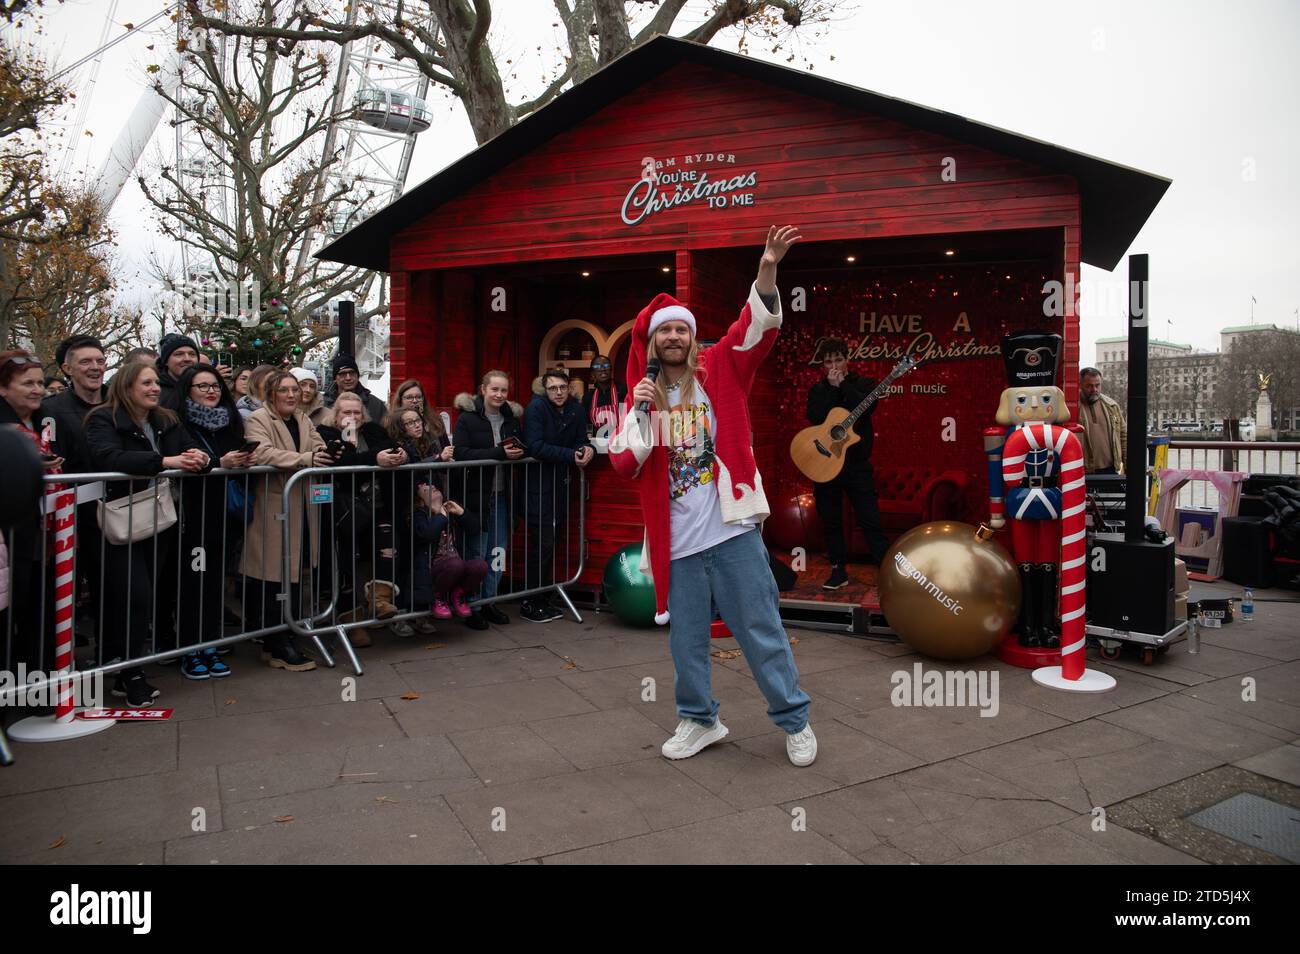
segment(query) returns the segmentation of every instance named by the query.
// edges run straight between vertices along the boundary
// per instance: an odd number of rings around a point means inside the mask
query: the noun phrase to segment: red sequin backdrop
[[[881,400],[873,416],[875,443],[872,459],[876,467],[919,465],[934,470],[959,469],[973,478],[966,494],[964,519],[975,523],[987,518],[987,482],[981,430],[993,424],[999,396],[1006,384],[999,348],[1001,337],[1012,330],[1040,329],[1061,332],[1062,320],[1042,316],[1042,284],[1058,275],[1058,265],[1023,262],[908,266],[783,274],[780,282],[787,312],[782,332],[751,406],[757,438],[770,428],[774,432],[760,463],[772,505],[811,485],[793,465],[787,449],[794,434],[807,425],[806,400],[809,388],[824,375],[819,364],[810,364],[821,337],[842,337],[853,354],[860,342],[883,356],[851,360],[851,370],[880,381],[906,352],[924,362],[892,385],[896,392]],[[806,311],[796,311],[797,288],[803,288]],[[979,349],[983,354],[947,357]],[[1068,374],[1062,357],[1062,378]]]

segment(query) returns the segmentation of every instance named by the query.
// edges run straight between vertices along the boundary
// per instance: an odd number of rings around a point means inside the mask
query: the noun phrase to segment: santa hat
[[[697,335],[696,319],[690,310],[667,294],[660,294],[652,303],[651,307],[662,298],[668,301],[650,313],[648,324],[647,337],[652,336],[660,325],[666,322],[675,320],[684,322],[689,326],[693,338]]]

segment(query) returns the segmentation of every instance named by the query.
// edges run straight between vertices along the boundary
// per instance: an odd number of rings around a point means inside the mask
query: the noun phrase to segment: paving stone
[[[840,786],[835,780],[818,772],[816,764],[798,769],[787,761],[783,765],[746,751],[728,740],[710,747],[693,757],[673,762],[678,770],[735,807],[745,809],[782,802],[827,791]]]
[[[160,841],[149,843],[138,843],[105,849],[98,846],[91,848],[73,846],[66,843],[55,849],[46,849],[30,854],[12,856],[2,855],[4,863],[18,865],[61,865],[74,866],[109,865],[117,866],[130,865],[161,865],[164,860],[165,844]]]
[[[480,864],[486,860],[450,810],[440,799],[408,802],[371,802],[368,806],[342,814],[326,814],[283,823],[272,823],[248,829],[241,827],[219,833],[197,836],[167,843],[165,858],[167,864]]]
[[[218,767],[222,802],[228,806],[247,800],[272,797],[300,791],[328,787],[338,783],[347,750],[341,746],[332,750],[292,753],[287,753],[264,758],[228,763]]]
[[[984,865],[992,864],[1075,865],[1109,865],[1132,864],[1131,860],[1107,850],[1095,841],[1089,841],[1059,825],[1037,830],[997,844],[954,860],[948,863]]]
[[[575,664],[578,668],[584,671],[621,667],[671,658],[666,628],[661,627],[654,630],[629,630],[619,634],[610,633],[597,638],[547,640],[544,646],[554,653]]]
[[[449,792],[476,790],[482,787],[472,776],[424,781],[360,781],[340,782],[330,787],[295,792],[273,797],[245,801],[226,807],[225,826],[228,830],[257,828],[303,821],[321,817],[332,817],[347,821],[354,813],[390,806],[426,806],[433,803],[441,804],[439,797]]]
[[[1286,730],[1294,735],[1300,733],[1300,677],[1289,671],[1287,666],[1277,666],[1271,668],[1212,681],[1182,690],[1184,695]],[[1254,697],[1248,701],[1243,696],[1248,692],[1244,681],[1251,680],[1250,692]]]
[[[675,828],[701,820],[735,813],[735,808],[675,769],[670,761],[660,758],[623,763],[592,770],[591,774],[615,787],[638,809],[652,830]]]
[[[590,711],[595,709],[577,694],[554,678],[522,680],[505,686],[493,685],[463,688],[424,693],[416,700],[388,700],[396,720],[406,734],[415,737],[427,735],[451,734],[458,731],[539,720]]]
[[[40,854],[50,846],[62,837],[68,854],[125,850],[134,845],[154,843],[191,836],[196,818],[211,831],[221,831],[223,820],[216,771],[211,766],[195,769],[155,773],[145,784],[136,779],[116,779],[71,786],[54,791],[14,795],[0,800],[0,860],[10,864],[19,856]],[[194,809],[203,809],[203,815],[195,816]]]
[[[792,830],[791,817],[770,806],[694,824],[544,858],[544,864],[855,864],[857,860],[813,832]]]
[[[575,766],[525,724],[496,726],[454,733],[449,738],[484,785],[501,785],[523,780],[573,772]]]
[[[1235,714],[1184,695],[1175,695],[1168,698],[1143,703],[1100,716],[1101,720],[1128,728],[1153,738],[1185,746],[1217,756],[1224,762],[1230,762],[1274,748],[1281,741],[1288,741],[1292,736],[1287,731]]]
[[[528,723],[530,728],[580,770],[648,758],[661,758],[660,748],[664,740],[663,730],[634,707],[587,713]]]
[[[1197,865],[1205,863],[1191,855],[1176,850],[1156,840],[1139,834],[1107,820],[1103,832],[1094,829],[1096,819],[1088,813],[1060,827],[1132,863],[1168,865]]]
[[[1157,740],[1115,724],[1091,720],[962,756],[962,760],[1001,778],[1010,780],[1022,788],[1084,814],[1095,807],[1106,806],[1215,767],[1219,759],[1205,752]]]
[[[1263,668],[1276,661],[1276,659],[1217,645],[1212,652],[1203,651],[1195,655],[1188,653],[1186,640],[1172,645],[1165,653],[1158,655],[1151,666],[1143,666],[1138,655],[1128,651],[1110,665],[1169,681],[1182,682],[1187,685],[1196,685],[1210,680]]]
[[[518,648],[504,651],[466,654],[443,658],[431,658],[398,664],[396,670],[414,691],[429,692],[520,681],[527,679],[562,675],[566,661],[545,648]]]
[[[177,724],[170,722],[122,724],[96,734],[55,744],[10,742],[16,763],[0,771],[0,796],[82,784],[110,779],[152,775],[177,769]]]
[[[574,670],[565,672],[559,677],[561,682],[580,694],[598,709],[611,709],[648,704],[643,699],[648,687],[643,680],[654,679],[653,689],[656,700],[672,701],[675,681],[674,667],[671,660],[656,660],[622,667],[590,671]],[[715,661],[712,670],[712,684],[715,695],[760,697],[758,689],[747,675],[738,674]]]
[[[854,729],[835,719],[813,722],[813,727],[818,740],[818,756],[813,766],[819,774],[832,779],[841,785],[850,785],[914,768],[922,764],[922,760]],[[761,756],[778,765],[790,765],[786,749],[787,734],[777,728],[765,733],[735,742],[742,750]]]
[[[450,740],[441,736],[406,738],[352,746],[348,749],[340,777],[340,781],[375,784],[397,781],[431,781],[474,778],[474,772]]]
[[[1239,767],[1255,773],[1283,781],[1294,786],[1300,787],[1300,746],[1293,744],[1287,744],[1233,763]]]
[[[180,766],[212,765],[282,754],[335,749],[341,746],[401,737],[401,730],[382,701],[363,700],[355,702],[274,710],[180,724]]]
[[[858,712],[867,712],[891,705],[890,697],[894,686],[891,680],[897,671],[911,671],[912,661],[883,660],[877,657],[868,661],[813,673],[801,678],[801,684],[808,692],[815,692]]]
[[[558,853],[642,834],[650,830],[646,819],[621,789],[597,771],[587,771],[450,794],[445,798],[484,854],[494,863],[506,863]]]
[[[848,725],[928,762],[934,762],[1056,728],[1066,724],[1064,720],[1040,711],[1008,701],[1001,701],[995,717],[982,717],[977,707],[881,707],[862,715],[839,717]]]
[[[341,664],[332,669],[322,666],[306,673],[288,673],[263,664],[247,675],[239,674],[226,678],[213,687],[217,717],[226,717],[285,709],[327,705],[352,700],[371,700],[401,694],[412,687],[387,664],[376,661],[368,664],[364,675],[356,676],[348,665]]]
[[[1148,673],[1122,669],[1101,661],[1089,659],[1087,665],[1089,669],[1107,673],[1116,679],[1116,686],[1112,690],[1098,693],[1080,693],[1057,690],[1041,686],[1033,681],[1029,670],[1010,667],[1002,672],[999,686],[1001,697],[1013,702],[1043,711],[1071,722],[1076,722],[1139,703],[1162,697],[1184,689],[1183,684],[1156,678]]]

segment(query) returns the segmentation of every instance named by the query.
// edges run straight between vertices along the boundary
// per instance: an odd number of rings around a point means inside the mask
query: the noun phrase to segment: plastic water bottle
[[[1241,605],[1241,617],[1243,622],[1249,622],[1253,620],[1254,606],[1254,601],[1252,589],[1246,588],[1244,593]]]

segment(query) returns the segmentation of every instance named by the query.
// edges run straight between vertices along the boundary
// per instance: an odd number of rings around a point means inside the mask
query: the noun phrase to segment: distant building
[[[1209,430],[1221,425],[1226,411],[1218,405],[1217,393],[1224,357],[1238,340],[1258,332],[1289,332],[1272,324],[1225,327],[1220,331],[1220,349],[1214,352],[1200,351],[1191,345],[1153,339],[1149,341],[1148,427],[1154,430]],[[1096,366],[1102,372],[1108,394],[1117,395],[1125,393],[1127,385],[1128,341],[1124,336],[1096,339]],[[1283,409],[1274,407],[1274,426],[1282,430],[1300,430],[1300,408]]]

